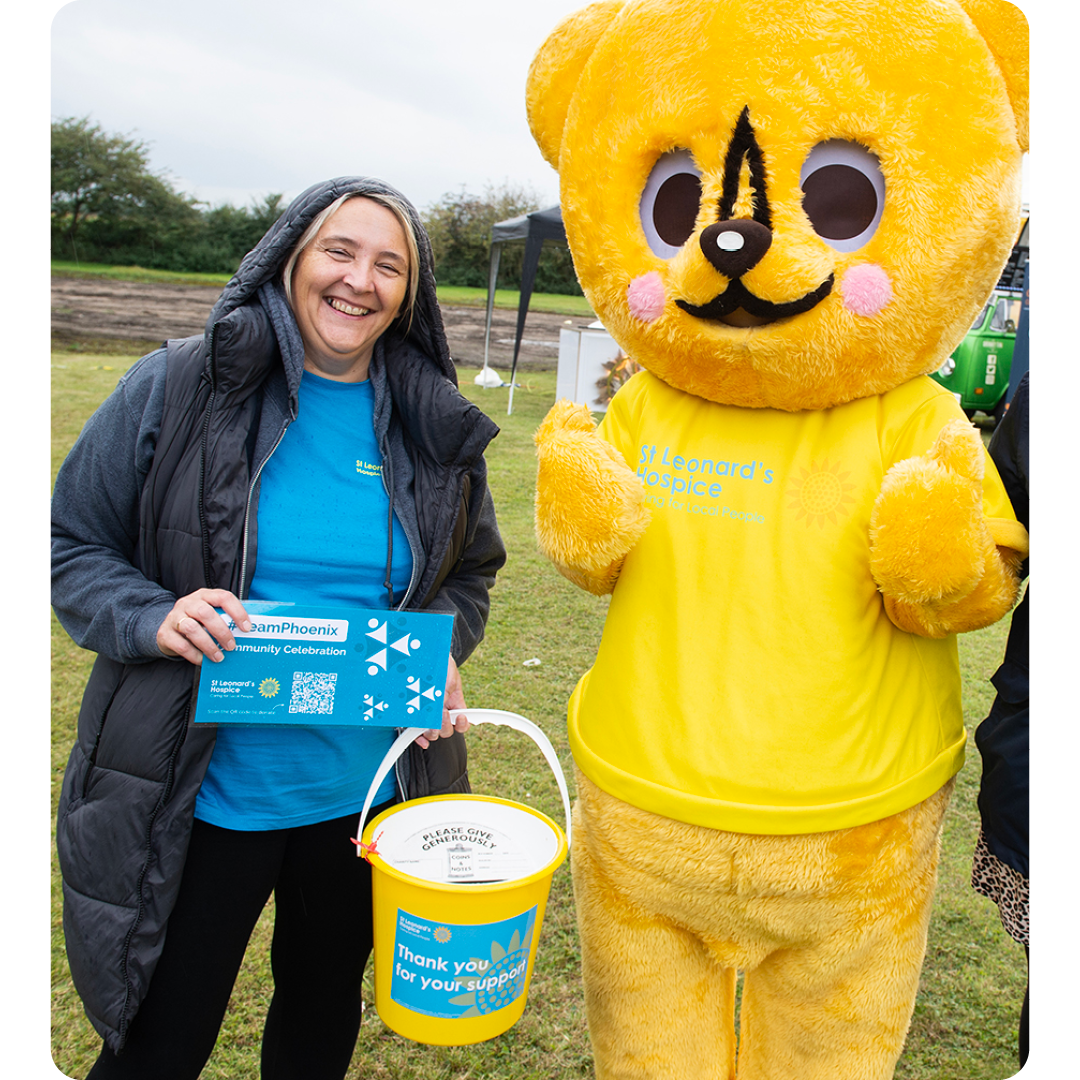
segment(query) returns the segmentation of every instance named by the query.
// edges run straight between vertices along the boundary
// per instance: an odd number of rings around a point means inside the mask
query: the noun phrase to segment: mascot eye
[[[885,192],[884,178],[876,155],[859,144],[842,140],[829,140],[815,146],[806,158],[800,174],[800,182],[803,193],[803,208],[815,231],[826,243],[841,252],[855,251],[868,241],[876,230],[884,208]]]
[[[658,160],[647,181],[640,200],[640,215],[648,243],[653,253],[663,258],[672,258],[693,233],[701,198],[700,172],[694,164],[690,151],[677,150],[665,154]]]

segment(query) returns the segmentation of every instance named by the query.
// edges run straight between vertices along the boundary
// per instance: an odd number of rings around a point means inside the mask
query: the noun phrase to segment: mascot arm
[[[903,630],[934,639],[987,626],[1005,615],[1016,601],[1019,585],[1019,568],[1027,553],[1027,531],[1015,521],[987,519],[982,505],[985,456],[980,436],[970,424],[957,418],[945,425],[928,454],[896,463],[886,475],[870,519],[871,568],[891,621]]]
[[[535,510],[537,538],[541,549],[565,577],[592,593],[600,595],[612,592],[626,555],[642,535],[650,519],[644,500],[644,487],[615,448],[598,436],[588,408],[562,399],[554,405],[535,434],[538,468]]]

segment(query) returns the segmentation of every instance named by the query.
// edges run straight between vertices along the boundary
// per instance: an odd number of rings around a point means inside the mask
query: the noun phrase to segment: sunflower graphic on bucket
[[[505,948],[497,942],[492,942],[489,963],[472,957],[471,962],[477,966],[472,991],[449,999],[449,1004],[466,1007],[466,1011],[459,1014],[461,1018],[488,1014],[509,1005],[524,991],[534,922],[530,921],[529,928],[524,940],[516,930]]]

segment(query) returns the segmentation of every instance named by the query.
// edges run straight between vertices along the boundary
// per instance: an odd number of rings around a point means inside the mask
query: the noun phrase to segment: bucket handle
[[[458,716],[464,714],[468,716],[471,725],[488,723],[512,728],[530,736],[540,749],[552,770],[559,788],[563,803],[565,818],[565,831],[568,847],[571,839],[571,811],[567,785],[556,752],[546,735],[535,723],[515,713],[491,709],[461,709],[448,712],[452,722]],[[362,857],[365,853],[361,843],[364,826],[376,793],[385,777],[412,742],[430,728],[412,727],[402,731],[390,748],[377,769],[366,796],[359,822],[356,839],[357,855]]]

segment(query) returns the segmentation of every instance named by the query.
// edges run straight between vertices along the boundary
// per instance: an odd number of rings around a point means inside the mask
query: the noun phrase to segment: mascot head
[[[885,391],[938,367],[967,330],[995,283],[1015,240],[1019,222],[1021,157],[1027,146],[1027,23],[1017,8],[1001,0],[606,0],[572,15],[555,29],[533,61],[528,84],[529,123],[544,156],[560,173],[561,205],[576,269],[584,291],[608,330],[635,361],[678,389],[721,403],[792,410],[824,408]]]

